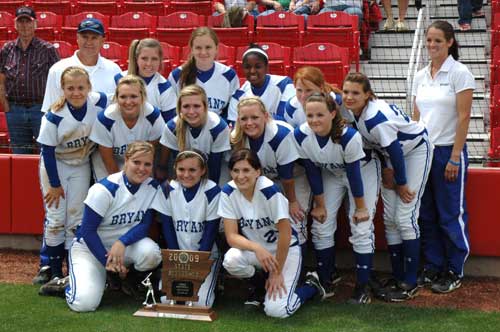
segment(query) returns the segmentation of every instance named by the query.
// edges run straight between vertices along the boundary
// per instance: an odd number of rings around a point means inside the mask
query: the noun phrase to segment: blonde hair
[[[265,116],[267,114],[269,119],[269,114],[264,104],[260,98],[255,96],[251,96],[249,97],[245,97],[240,100],[237,106],[238,117],[235,123],[235,128],[231,137],[231,144],[235,150],[238,150],[244,148],[244,143],[247,136],[244,131],[241,127],[239,120],[239,113],[242,107],[251,106],[256,105],[261,111]]]
[[[179,80],[180,86],[182,88],[185,86],[195,84],[197,76],[197,71],[196,62],[194,57],[191,53],[187,62],[183,65]],[[209,36],[213,41],[217,47],[219,44],[219,40],[215,31],[208,27],[199,27],[193,31],[190,38],[189,43],[191,50],[193,46],[194,39],[198,37]]]
[[[159,71],[163,70],[162,69],[163,61],[163,50],[159,41],[155,39],[151,38],[140,39],[136,39],[131,42],[129,49],[129,56],[128,58],[129,62],[127,74],[132,75],[139,75],[139,69],[137,63],[138,58],[141,52],[144,48],[148,48],[157,49],[160,60],[160,66]]]
[[[151,143],[144,141],[136,141],[129,144],[128,145],[125,154],[125,160],[127,160],[131,158],[137,153],[152,154],[150,155],[154,156],[155,149],[153,145]]]
[[[177,140],[179,151],[183,151],[186,147],[186,132],[189,125],[183,118],[181,112],[182,102],[182,98],[190,96],[200,96],[202,103],[204,107],[206,116],[208,112],[208,102],[206,93],[204,89],[197,85],[188,85],[183,88],[180,92],[177,101],[176,112],[178,117],[176,122],[177,134]]]
[[[68,77],[74,78],[82,76],[86,78],[87,83],[89,86],[89,92],[92,88],[89,76],[86,70],[80,67],[74,66],[70,66],[64,70],[61,76],[60,80],[61,88],[64,88],[66,80]],[[52,112],[57,112],[61,110],[64,106],[66,102],[65,96],[63,94],[56,102],[52,104],[50,108]]]
[[[145,84],[142,78],[138,77],[140,76],[132,75],[128,74],[120,79],[117,84],[113,98],[113,102],[117,102],[118,98],[119,90],[122,85],[138,85],[143,102],[144,103],[145,103],[147,99],[147,94]]]

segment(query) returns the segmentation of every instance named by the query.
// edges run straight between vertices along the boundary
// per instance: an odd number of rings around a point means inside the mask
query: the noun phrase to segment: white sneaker
[[[392,18],[388,18],[388,20],[387,18],[384,24],[383,29],[384,30],[394,30],[394,27],[395,23],[393,19]]]
[[[408,31],[409,29],[407,23],[403,20],[404,21],[399,21],[399,19],[395,26],[395,30],[399,32]]]

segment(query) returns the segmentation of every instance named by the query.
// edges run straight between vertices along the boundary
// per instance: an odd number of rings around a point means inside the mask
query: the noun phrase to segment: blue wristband
[[[449,159],[448,163],[449,163],[454,166],[458,167],[460,166],[460,162],[456,162],[450,159]]]

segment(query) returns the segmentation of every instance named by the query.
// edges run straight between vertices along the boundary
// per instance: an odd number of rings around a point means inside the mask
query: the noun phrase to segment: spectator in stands
[[[384,30],[395,30],[399,32],[406,31],[408,30],[408,26],[406,22],[405,23],[405,18],[407,13],[408,5],[409,0],[398,0],[398,4],[399,16],[397,22],[394,21],[391,4],[391,0],[382,0],[383,6],[386,13],[387,18],[384,26]]]
[[[471,29],[471,23],[473,17],[477,17],[484,16],[484,12],[482,10],[483,0],[458,0],[458,8],[459,18],[458,22],[461,31],[467,31]]]
[[[318,0],[291,0],[289,6],[289,10],[295,14],[298,15],[303,15],[305,16],[318,13],[320,5]]]
[[[422,199],[420,210],[420,220],[423,251],[425,261],[424,270],[420,278],[420,285],[432,284],[431,289],[438,293],[448,293],[460,287],[465,261],[470,253],[468,230],[468,215],[465,202],[465,186],[468,164],[467,148],[465,143],[470,119],[473,91],[475,87],[474,77],[466,66],[458,61],[458,44],[455,38],[453,26],[445,21],[436,21],[429,26],[426,35],[426,44],[431,63],[415,75],[412,94],[415,104],[413,118],[421,121],[425,124],[431,141],[435,146],[429,178]]]
[[[93,90],[105,93],[110,97],[115,93],[115,87],[114,76],[122,71],[120,67],[113,62],[100,56],[100,51],[105,41],[105,32],[103,24],[100,20],[93,18],[85,18],[79,25],[77,29],[77,43],[79,48],[72,57],[63,59],[50,68],[42,107],[42,111],[46,112],[50,107],[61,95],[61,85],[60,80],[62,72],[69,66],[78,66],[86,69],[89,74]]]
[[[225,15],[231,8],[236,7],[240,7],[245,9],[247,13],[253,16],[258,16],[259,12],[255,1],[239,0],[220,0],[214,2],[214,11],[215,9],[214,16],[221,15]]]
[[[277,11],[288,11],[291,0],[260,0],[260,4],[265,6],[266,10],[261,13],[260,15],[268,15],[273,13]]]
[[[53,45],[36,37],[35,32],[37,24],[35,11],[31,8],[23,6],[16,10],[15,27],[19,37],[14,40],[6,43],[0,52],[0,104],[5,112],[11,141],[12,151],[17,154],[25,154],[36,153],[33,147],[33,137],[38,138],[42,115],[40,111],[46,85],[48,72],[51,66],[59,60],[59,56]]]
[[[337,11],[341,11],[345,12],[349,14],[358,16],[358,27],[360,31],[363,19],[363,0],[324,0],[324,6],[320,13],[326,12]]]
[[[142,78],[146,84],[147,100],[150,104],[159,109],[165,122],[167,122],[175,116],[177,98],[175,88],[160,73],[163,61],[163,52],[161,44],[158,40],[151,38],[146,38],[140,40],[136,39],[132,41],[129,47],[129,61],[128,70],[115,75],[115,81],[117,85],[120,79],[128,74],[132,75],[136,75]]]

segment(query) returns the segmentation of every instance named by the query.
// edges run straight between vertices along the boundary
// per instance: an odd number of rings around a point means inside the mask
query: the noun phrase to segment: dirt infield
[[[427,289],[422,289],[416,298],[403,304],[418,307],[436,307],[456,309],[473,309],[490,312],[495,311],[500,312],[500,279],[494,278],[474,278],[466,277],[461,288],[450,294],[441,295],[435,294]],[[38,258],[37,253],[28,251],[10,250],[2,249],[0,252],[0,282],[16,283],[21,284],[29,284],[36,273],[38,266]],[[351,294],[354,283],[352,274],[348,271],[343,271],[344,277],[338,289],[338,292],[333,301],[338,302],[346,301]]]

